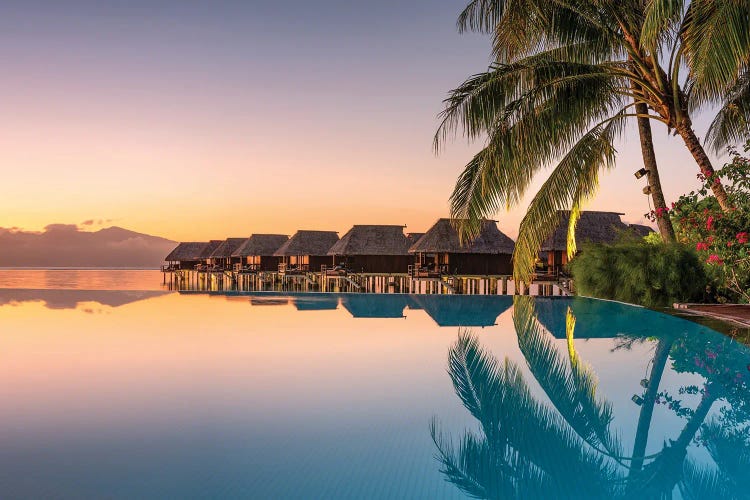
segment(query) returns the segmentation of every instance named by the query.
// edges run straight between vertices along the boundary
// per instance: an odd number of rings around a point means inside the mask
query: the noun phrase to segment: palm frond
[[[698,99],[716,102],[721,100],[726,90],[736,82],[742,67],[750,63],[750,6],[747,1],[733,1],[693,0],[687,10],[681,29],[682,50],[687,60],[693,85],[693,95]]]
[[[717,153],[728,146],[742,141],[750,136],[750,63],[742,71],[736,82],[727,92],[721,107],[710,125],[707,135],[707,139]]]
[[[675,35],[677,32],[685,10],[685,0],[651,0],[647,2],[641,32],[641,45],[653,53],[658,51],[665,41]]]
[[[518,280],[527,282],[532,275],[539,250],[542,244],[553,232],[559,223],[557,210],[566,210],[580,204],[593,194],[598,186],[599,170],[611,168],[614,164],[615,152],[613,141],[622,131],[626,117],[624,112],[620,112],[605,124],[597,125],[585,134],[567,153],[558,164],[532,200],[521,223],[514,253],[514,277]]]

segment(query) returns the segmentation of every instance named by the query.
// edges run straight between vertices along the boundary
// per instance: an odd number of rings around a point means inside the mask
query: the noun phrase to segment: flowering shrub
[[[750,140],[744,147],[745,156],[734,150],[730,151],[732,160],[719,170],[710,179],[700,174],[701,188],[680,197],[669,212],[674,223],[678,241],[694,248],[705,265],[707,273],[714,284],[716,299],[721,302],[733,301],[750,303],[750,159],[746,155],[750,149]],[[722,211],[714,197],[710,193],[711,184],[718,178],[722,180],[733,208],[727,212]]]

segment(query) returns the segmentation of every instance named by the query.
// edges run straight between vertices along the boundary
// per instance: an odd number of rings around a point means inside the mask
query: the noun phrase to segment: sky
[[[79,224],[93,219],[90,230],[109,224],[181,241],[244,236],[265,232],[293,234],[297,229],[337,230],[342,234],[353,224],[405,224],[411,232],[426,231],[437,218],[448,216],[448,199],[461,168],[482,145],[458,138],[437,156],[431,146],[443,97],[470,75],[488,68],[490,40],[477,34],[458,34],[454,23],[466,0],[428,0],[363,2],[338,0],[220,1],[4,1],[0,12],[0,176],[0,227],[37,231],[52,223]],[[618,147],[617,168],[603,176],[599,194],[586,208],[624,212],[627,222],[641,222],[650,205],[642,192],[645,182],[631,175],[642,166],[636,130],[632,126]],[[695,187],[697,168],[681,141],[656,121],[653,126],[663,186],[668,202]],[[514,237],[530,196],[515,209],[495,214],[501,230]],[[707,116],[695,120],[700,136],[706,130]]]

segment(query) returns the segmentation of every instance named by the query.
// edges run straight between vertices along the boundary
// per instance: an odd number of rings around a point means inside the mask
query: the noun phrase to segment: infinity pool
[[[0,289],[0,495],[4,498],[412,498],[610,498],[614,497],[747,498],[750,487],[750,349],[701,325],[641,308],[587,299],[537,299],[508,297],[308,294],[204,295],[131,290],[13,289]]]

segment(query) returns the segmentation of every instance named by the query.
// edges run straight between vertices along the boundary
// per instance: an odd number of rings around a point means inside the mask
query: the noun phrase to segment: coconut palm
[[[688,95],[690,107],[696,108],[707,103],[720,108],[708,131],[709,141],[717,151],[745,139],[750,135],[750,26],[750,2],[734,0],[718,2],[711,0],[650,0],[647,5],[643,31],[643,43],[651,48],[655,47],[666,37],[671,45],[678,44],[675,57],[684,59],[689,70],[686,84],[691,90]]]
[[[568,254],[575,253],[574,229],[582,206],[597,190],[599,171],[613,167],[616,153],[613,143],[622,133],[626,120],[632,117],[639,119],[645,161],[655,160],[645,120],[658,120],[681,136],[705,177],[714,176],[714,169],[692,127],[687,95],[680,84],[681,57],[672,58],[665,72],[658,58],[670,41],[674,47],[682,47],[679,37],[662,36],[650,45],[641,42],[641,32],[647,13],[643,1],[599,2],[554,0],[473,0],[459,18],[459,27],[493,32],[493,51],[496,61],[486,72],[475,75],[449,94],[435,140],[436,148],[460,128],[469,139],[488,137],[484,148],[468,163],[460,175],[451,198],[452,215],[469,221],[460,226],[463,237],[476,235],[479,221],[502,208],[517,204],[540,169],[555,161],[559,162],[532,201],[521,224],[514,260],[514,277],[527,280],[532,274],[539,246],[558,223],[556,210],[571,209]],[[731,208],[719,179],[711,187],[723,209]],[[655,162],[650,167],[654,191],[661,191]]]

